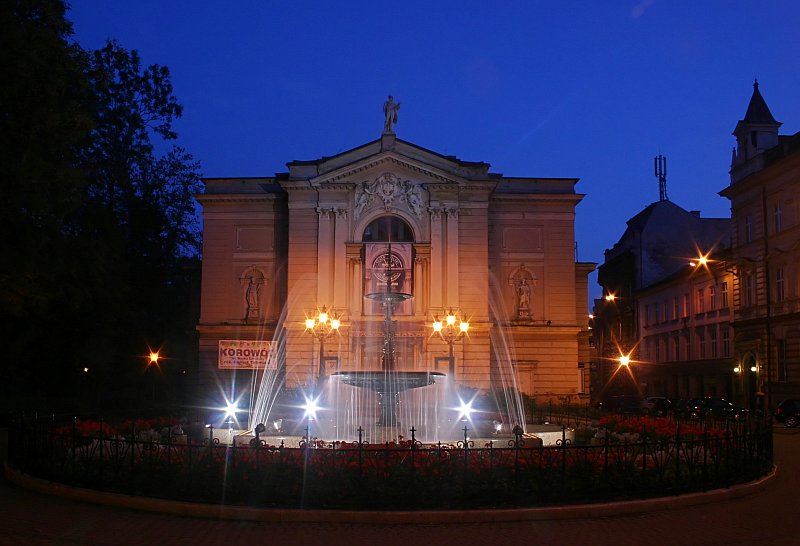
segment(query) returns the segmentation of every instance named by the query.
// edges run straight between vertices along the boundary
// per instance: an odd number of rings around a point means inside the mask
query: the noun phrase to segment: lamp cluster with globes
[[[321,382],[325,378],[324,359],[324,343],[327,338],[334,334],[338,334],[342,323],[341,318],[328,309],[324,304],[315,317],[306,318],[305,322],[306,332],[310,333],[315,337],[319,339],[320,345],[318,373],[317,381]]]
[[[449,346],[449,363],[448,367],[450,376],[453,377],[455,372],[455,368],[453,348],[453,344],[468,333],[470,326],[465,317],[460,319],[455,312],[450,309],[444,319],[440,319],[437,314],[431,326],[434,333],[439,335]]]

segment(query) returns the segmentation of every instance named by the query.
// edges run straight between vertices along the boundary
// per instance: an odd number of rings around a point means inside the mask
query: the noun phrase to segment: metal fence
[[[720,488],[755,479],[771,471],[773,458],[771,422],[757,419],[686,435],[677,423],[673,437],[656,436],[644,429],[637,442],[616,441],[610,433],[585,445],[572,444],[564,435],[555,447],[535,446],[518,431],[513,438],[476,446],[464,430],[464,440],[451,445],[422,446],[415,438],[399,443],[372,445],[362,441],[330,444],[304,440],[298,446],[220,445],[209,435],[204,441],[188,440],[183,436],[144,440],[132,429],[129,434],[107,434],[104,427],[89,435],[79,431],[76,423],[58,426],[51,420],[16,420],[9,429],[9,464],[23,473],[71,485],[134,495],[208,503],[268,507],[342,509],[417,510],[498,507],[544,506],[664,496]]]

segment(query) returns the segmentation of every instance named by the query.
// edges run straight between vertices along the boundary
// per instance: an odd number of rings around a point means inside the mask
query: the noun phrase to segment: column
[[[363,245],[360,243],[346,243],[346,256],[348,268],[347,275],[347,293],[346,300],[348,308],[348,312],[351,322],[362,315],[362,269],[361,250]]]
[[[415,316],[420,317],[425,317],[429,307],[430,301],[430,294],[429,287],[431,280],[429,274],[430,257],[431,249],[429,244],[414,244],[415,259],[414,266],[414,296],[413,303]]]
[[[431,266],[430,285],[430,307],[435,308],[441,308],[444,306],[443,301],[443,292],[444,278],[443,274],[444,244],[442,229],[443,210],[440,208],[430,208],[431,234],[431,258],[430,262]]]
[[[332,209],[318,207],[316,210],[318,214],[319,229],[318,233],[317,268],[317,305],[331,305],[332,263],[332,250],[331,246],[332,238]]]
[[[347,210],[343,208],[334,209],[335,220],[333,249],[334,267],[334,278],[332,304],[334,308],[339,308],[346,307],[348,303],[347,296],[347,250],[344,243],[347,239]]]
[[[446,282],[445,284],[447,292],[445,302],[447,307],[456,309],[460,306],[459,297],[459,249],[458,226],[458,218],[459,210],[456,208],[450,208],[446,210],[446,260],[445,264],[446,272]]]

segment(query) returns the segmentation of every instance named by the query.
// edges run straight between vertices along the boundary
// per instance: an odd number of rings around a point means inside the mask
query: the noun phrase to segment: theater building
[[[388,290],[409,295],[392,307],[393,367],[400,370],[424,370],[445,372],[459,384],[487,391],[500,382],[513,382],[520,391],[544,400],[570,395],[576,401],[588,399],[587,277],[596,264],[575,262],[574,209],[584,196],[575,192],[576,178],[515,178],[489,172],[489,164],[442,155],[397,138],[389,122],[380,138],[334,156],[287,163],[288,171],[264,178],[205,178],[205,193],[196,197],[202,206],[204,230],[201,309],[199,325],[200,382],[210,395],[219,388],[243,393],[251,388],[255,368],[274,366],[287,387],[309,385],[334,372],[380,369],[385,342],[383,303],[366,296]],[[434,332],[433,322],[450,314],[456,317],[455,331]],[[323,309],[331,318],[322,328],[318,319]],[[333,316],[341,322],[337,330],[328,327]],[[457,329],[461,321],[469,324],[467,332]],[[305,321],[316,318],[315,327],[308,328]]]

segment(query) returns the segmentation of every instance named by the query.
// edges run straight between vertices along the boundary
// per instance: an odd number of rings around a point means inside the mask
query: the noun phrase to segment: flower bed
[[[175,420],[131,421],[110,425],[103,422],[77,422],[62,426],[17,426],[11,431],[9,462],[25,472],[66,483],[133,494],[193,501],[257,506],[347,509],[436,509],[551,505],[664,495],[727,486],[734,482],[755,479],[772,467],[771,430],[766,424],[743,425],[734,429],[704,428],[657,419],[609,417],[597,424],[607,433],[597,445],[571,445],[567,441],[556,447],[530,446],[520,434],[506,443],[475,447],[470,441],[451,445],[422,446],[412,438],[378,446],[363,443],[304,441],[299,446],[221,445],[200,436],[186,438],[172,433],[183,425]]]

